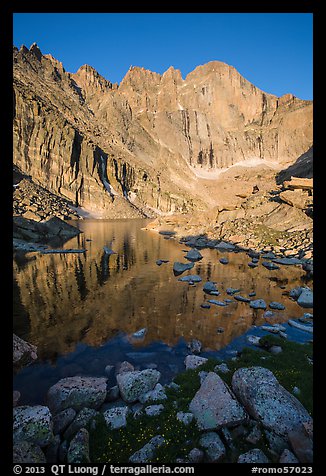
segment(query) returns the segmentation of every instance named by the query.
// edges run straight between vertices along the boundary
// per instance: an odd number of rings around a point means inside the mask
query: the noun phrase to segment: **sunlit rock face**
[[[30,175],[36,183],[86,209],[98,217],[125,218],[171,213],[177,213],[210,207],[218,201],[220,187],[207,184],[207,174],[243,161],[271,162],[278,165],[290,165],[312,146],[312,102],[300,100],[289,94],[279,98],[261,91],[239,74],[232,66],[216,61],[198,67],[183,79],[179,70],[171,67],[162,75],[137,67],[131,67],[119,86],[103,78],[90,66],[84,65],[74,74],[66,72],[62,64],[50,55],[43,55],[35,44],[30,48],[14,49],[14,163],[24,173]]]

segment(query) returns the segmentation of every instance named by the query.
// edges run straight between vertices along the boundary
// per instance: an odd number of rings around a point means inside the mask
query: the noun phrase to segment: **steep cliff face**
[[[62,64],[50,55],[43,55],[35,43],[29,50],[25,47],[14,48],[14,163],[40,185],[98,216],[115,218],[120,217],[152,216],[158,213],[176,213],[215,206],[219,190],[214,182],[200,177],[200,171],[209,172],[227,167],[237,162],[255,158],[289,165],[312,145],[312,102],[299,100],[290,95],[280,98],[264,93],[247,81],[232,67],[216,61],[198,67],[183,80],[179,71],[171,67],[162,75],[136,67],[130,68],[120,85],[113,84],[99,75],[91,66],[84,65],[74,74],[66,72]]]

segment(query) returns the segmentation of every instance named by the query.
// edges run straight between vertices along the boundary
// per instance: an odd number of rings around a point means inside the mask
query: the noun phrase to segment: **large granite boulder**
[[[204,430],[216,429],[225,426],[235,426],[245,421],[247,417],[245,410],[239,403],[231,392],[229,388],[217,374],[210,371],[189,405],[189,409],[194,415],[199,427]]]
[[[13,365],[14,371],[18,371],[23,367],[29,364],[37,359],[37,347],[25,341],[17,336],[18,335],[13,334]]]
[[[208,432],[201,436],[199,441],[199,445],[205,450],[205,454],[207,461],[211,463],[215,463],[222,459],[225,455],[226,451],[224,446],[218,434],[214,432]]]
[[[125,402],[131,403],[136,401],[144,394],[154,389],[154,388],[161,376],[160,372],[154,369],[146,369],[141,371],[137,371],[125,372],[117,375],[117,383],[122,397]]]
[[[85,407],[98,409],[104,402],[107,394],[107,379],[104,378],[76,376],[74,377],[68,377],[60,380],[49,389],[47,396],[48,406],[53,414],[58,413],[67,408],[72,408],[75,410],[80,410]]]
[[[18,406],[13,409],[13,439],[15,443],[25,441],[36,444],[41,447],[48,445],[54,437],[53,432],[53,427],[52,416],[48,407],[39,405],[34,406]]]
[[[271,371],[265,368],[259,367],[252,367],[248,368],[241,368],[236,371],[232,378],[232,388],[238,399],[253,418],[261,422],[265,428],[272,431],[282,437],[287,438],[289,432],[295,429],[303,423],[312,421],[312,419],[308,412],[298,400],[282,386],[279,383]]]
[[[126,426],[127,424],[127,416],[130,411],[129,406],[124,406],[126,407],[116,407],[106,410],[103,414],[105,420],[107,425],[111,428],[114,429],[118,429]]]

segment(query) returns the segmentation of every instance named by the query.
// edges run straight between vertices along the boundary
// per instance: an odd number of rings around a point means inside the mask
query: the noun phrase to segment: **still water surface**
[[[60,378],[72,375],[104,375],[104,366],[127,360],[142,368],[154,363],[162,373],[162,382],[167,381],[178,371],[182,371],[187,341],[195,337],[203,343],[204,355],[223,355],[227,349],[232,349],[246,332],[252,333],[252,326],[286,321],[291,318],[301,317],[304,311],[284,293],[297,285],[302,285],[305,275],[300,266],[280,266],[279,270],[269,271],[261,265],[253,269],[248,267],[249,257],[244,253],[230,253],[209,249],[200,250],[204,258],[182,275],[199,274],[204,282],[191,286],[178,280],[172,270],[174,261],[188,262],[184,259],[186,248],[176,240],[142,229],[149,220],[85,220],[74,223],[83,233],[65,243],[64,248],[85,248],[87,252],[76,254],[49,254],[29,253],[25,257],[16,255],[14,261],[14,333],[37,346],[39,359],[36,363],[22,370],[14,379],[14,388],[22,393],[20,404],[43,403],[47,389]],[[225,291],[227,287],[240,288],[243,297],[254,291],[257,299],[264,298],[267,304],[272,301],[282,302],[287,308],[283,311],[274,311],[274,317],[264,318],[264,310],[253,310],[245,303],[234,301],[225,307],[211,305],[210,309],[201,309],[201,304],[212,298],[220,300],[230,298]],[[216,281],[221,294],[217,297],[205,295],[202,289],[205,280]],[[135,340],[130,336],[141,328],[148,328],[144,340]],[[310,337],[292,329],[292,336],[299,341]],[[218,261],[223,256],[229,257],[229,264],[223,265]],[[112,248],[117,254],[105,254],[104,246]],[[170,260],[159,267],[155,262],[159,259]],[[223,328],[224,332],[218,333],[217,328]]]

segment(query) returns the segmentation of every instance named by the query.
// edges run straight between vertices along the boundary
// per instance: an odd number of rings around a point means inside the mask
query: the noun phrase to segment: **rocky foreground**
[[[312,361],[310,344],[296,344],[273,338],[256,338],[257,350],[237,355],[227,362],[220,362],[200,357],[200,343],[195,340],[189,343],[189,353],[185,360],[185,373],[178,375],[171,383],[164,386],[160,384],[161,373],[154,368],[137,370],[128,362],[123,362],[116,366],[106,366],[104,377],[78,376],[63,378],[49,388],[45,405],[17,406],[20,396],[18,392],[14,392],[14,463],[55,463],[124,462],[137,463],[158,462],[195,463],[216,462],[261,463],[278,462],[286,464],[311,463],[313,458],[313,421],[310,414],[300,401],[311,392],[311,388],[304,389],[307,381],[311,381]],[[19,340],[19,356],[30,354],[31,360],[35,358],[35,348]],[[301,368],[303,375],[301,380],[293,380],[293,369]],[[285,383],[288,389],[279,383],[276,372]],[[114,377],[115,385],[107,384]],[[249,358],[256,364],[248,366]],[[293,385],[296,381],[302,389]],[[268,367],[278,369],[273,372]]]

